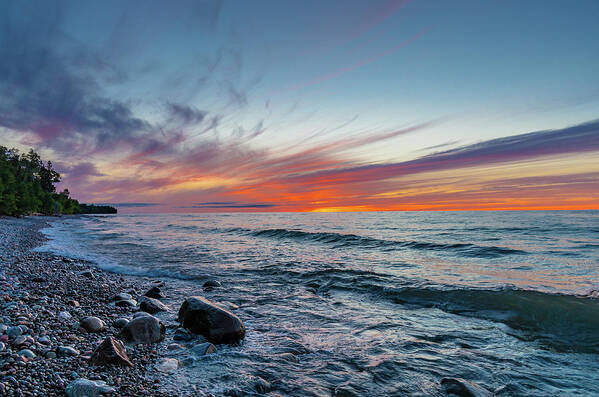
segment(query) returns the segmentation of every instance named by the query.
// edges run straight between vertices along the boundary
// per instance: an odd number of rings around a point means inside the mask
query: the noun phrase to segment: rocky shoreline
[[[169,357],[168,351],[188,349],[196,355],[211,354],[216,348],[211,342],[236,342],[246,334],[243,324],[234,314],[209,302],[190,300],[179,316],[196,334],[180,327],[161,300],[170,291],[163,281],[133,276],[126,276],[105,272],[89,263],[30,250],[45,240],[39,230],[47,224],[45,218],[31,217],[22,219],[0,217],[0,396],[65,396],[77,397],[107,394],[122,396],[189,396],[207,395],[200,390],[170,391],[164,385],[164,375],[186,364],[185,360]],[[259,386],[265,391],[268,387],[268,381]],[[220,322],[218,327],[209,324],[212,320]],[[193,310],[204,310],[198,317]],[[226,327],[232,327],[230,331],[222,332]],[[233,389],[228,395],[237,395]]]

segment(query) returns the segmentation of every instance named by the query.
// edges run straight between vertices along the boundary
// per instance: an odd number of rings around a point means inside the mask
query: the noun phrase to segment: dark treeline
[[[17,150],[0,146],[0,215],[18,216],[30,214],[42,214],[46,215],[67,214],[116,213],[116,209],[112,207],[82,204],[69,196],[69,191],[66,189],[61,192],[56,192],[55,184],[60,182],[60,174],[54,170],[50,161],[44,163],[36,152],[31,150],[27,153],[21,153]]]

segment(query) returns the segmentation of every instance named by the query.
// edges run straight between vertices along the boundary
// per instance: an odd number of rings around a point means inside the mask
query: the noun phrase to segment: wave
[[[385,249],[410,249],[440,251],[452,251],[459,252],[462,256],[491,258],[500,257],[506,255],[520,255],[527,254],[526,251],[504,247],[492,246],[481,246],[469,243],[451,243],[445,244],[429,242],[413,241],[403,241],[379,239],[351,234],[345,234],[326,232],[308,232],[299,230],[277,229],[271,229],[253,230],[238,228],[226,229],[230,232],[244,232],[256,237],[266,237],[270,238],[303,240],[312,241],[327,244],[333,244],[337,247],[358,247],[368,249],[382,248]]]

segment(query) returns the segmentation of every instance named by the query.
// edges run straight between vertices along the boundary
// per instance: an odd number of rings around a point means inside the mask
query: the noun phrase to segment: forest
[[[61,192],[56,192],[56,184],[60,182],[61,176],[53,167],[51,161],[43,162],[39,154],[32,150],[26,153],[21,153],[16,149],[10,149],[0,145],[0,215],[17,216],[41,214],[46,215],[75,214],[90,214],[94,213],[113,214],[117,212],[116,208],[104,205],[83,204],[70,197],[70,192],[66,188]]]

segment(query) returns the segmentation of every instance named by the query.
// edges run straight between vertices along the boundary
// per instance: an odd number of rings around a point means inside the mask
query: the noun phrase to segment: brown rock
[[[158,319],[150,315],[145,315],[133,319],[125,326],[124,326],[119,335],[120,338],[127,342],[136,343],[154,343],[162,340],[164,337],[166,329],[163,323]]]
[[[133,365],[128,356],[125,347],[122,342],[111,337],[107,337],[94,351],[90,359],[90,363],[94,365],[104,365],[113,364],[133,367]]]
[[[237,343],[245,337],[246,330],[242,321],[234,314],[218,306],[212,302],[200,296],[194,296],[186,299],[179,310],[178,317],[178,321],[182,323],[183,327],[196,334],[202,335],[215,344],[227,343],[228,344]]]

